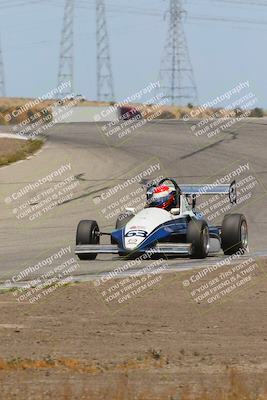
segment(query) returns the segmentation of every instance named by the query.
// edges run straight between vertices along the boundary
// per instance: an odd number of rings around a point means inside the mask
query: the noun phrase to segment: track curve
[[[70,246],[73,253],[76,225],[80,219],[99,219],[102,229],[109,229],[115,221],[102,219],[92,199],[103,189],[120,182],[122,175],[126,179],[139,166],[156,157],[165,175],[176,178],[180,183],[201,183],[209,177],[219,178],[227,166],[240,160],[248,160],[260,184],[257,189],[257,196],[245,204],[242,210],[248,218],[250,235],[250,249],[256,256],[265,255],[267,239],[267,204],[266,199],[267,189],[267,170],[266,159],[267,137],[267,121],[263,119],[250,119],[226,132],[223,137],[209,143],[196,139],[190,130],[191,122],[186,123],[179,121],[160,121],[148,123],[138,130],[138,134],[116,147],[107,145],[96,124],[66,124],[58,125],[49,132],[48,139],[43,151],[35,157],[0,170],[1,193],[0,197],[1,205],[0,214],[1,226],[0,237],[1,257],[0,261],[1,281],[8,279],[28,266],[33,265],[52,254],[62,247]],[[5,199],[13,193],[66,164],[71,164],[71,172],[79,182],[70,200],[31,222],[26,220],[17,220],[14,214],[12,204],[7,204]],[[118,260],[100,256],[94,263],[80,262],[79,270],[75,274],[80,277],[95,277],[104,272],[111,271]],[[188,260],[178,259],[169,261],[170,270],[181,270],[203,265],[210,261],[196,263]],[[41,270],[48,270],[49,266]],[[56,181],[60,182],[60,176]]]

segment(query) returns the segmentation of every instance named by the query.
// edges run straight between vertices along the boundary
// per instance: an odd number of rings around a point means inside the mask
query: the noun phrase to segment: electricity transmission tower
[[[172,105],[176,104],[183,105],[190,102],[195,103],[198,101],[197,89],[195,83],[192,65],[190,59],[185,35],[183,25],[183,19],[184,11],[182,5],[182,0],[169,0],[170,2],[168,13],[168,23],[169,21],[168,35],[162,59],[160,72],[161,90],[163,88],[164,96]]]
[[[0,97],[5,97],[6,95],[5,84],[4,67],[3,58],[1,42],[0,43]]]
[[[114,92],[112,71],[110,53],[109,42],[106,19],[105,0],[96,0],[96,35],[97,57],[97,101],[114,101]]]
[[[65,96],[73,93],[73,60],[74,38],[74,0],[65,0],[64,17],[61,39],[60,48],[60,56],[58,78],[58,85],[59,85],[65,82],[70,82],[70,85],[61,92],[61,96]]]

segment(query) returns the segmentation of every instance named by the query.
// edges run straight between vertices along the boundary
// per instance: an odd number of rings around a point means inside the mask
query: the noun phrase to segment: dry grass
[[[167,385],[162,385],[147,388],[139,387],[130,380],[129,376],[136,370],[147,370],[150,374],[153,370],[166,367],[169,364],[168,359],[162,356],[161,352],[151,349],[142,357],[131,359],[121,363],[107,364],[102,365],[97,362],[90,363],[80,360],[63,358],[55,359],[47,358],[39,360],[23,359],[19,359],[8,360],[0,359],[0,373],[7,372],[8,374],[26,370],[30,370],[34,373],[41,371],[46,371],[71,372],[72,385],[65,382],[56,393],[51,393],[51,398],[55,398],[59,400],[71,400],[76,398],[90,400],[163,400],[167,399],[172,400],[267,400],[267,395],[263,384],[262,388],[252,389],[247,386],[247,381],[245,376],[233,368],[229,369],[228,374],[222,388],[210,391],[208,386],[194,392],[190,387],[185,387],[182,391],[178,389],[174,383]],[[116,382],[112,388],[103,388],[97,391],[93,388],[88,389],[87,385],[81,386],[78,391],[73,380],[76,374],[94,376],[107,373],[114,373],[114,382]],[[38,393],[34,393],[34,399],[46,399],[42,388],[39,388]],[[5,395],[5,399],[9,399],[8,391]],[[18,397],[19,400],[27,397]]]
[[[0,98],[0,124],[3,125],[15,124],[19,124],[26,121],[30,121],[30,123],[36,123],[39,121],[43,122],[47,122],[47,114],[52,118],[52,114],[50,108],[54,101],[45,101],[37,105],[30,108],[28,111],[18,112],[20,108],[24,106],[29,102],[35,99],[19,98]],[[5,116],[10,115],[11,120],[7,120]],[[13,114],[18,116],[14,117],[11,113],[15,111],[17,113]]]
[[[118,363],[101,364],[97,362],[90,363],[75,359],[63,358],[53,359],[49,357],[49,358],[35,360],[29,359],[22,359],[20,358],[8,360],[0,359],[0,371],[40,370],[48,369],[61,370],[67,370],[73,372],[78,372],[82,374],[96,375],[106,372],[118,372],[127,373],[134,370],[146,370],[164,368],[168,363],[168,359],[164,357],[158,352],[152,349],[145,354],[144,356],[128,360]]]
[[[192,394],[190,388],[186,388],[180,395],[180,400],[238,400],[267,400],[267,394],[263,387],[252,390],[248,388],[245,377],[234,369],[230,369],[228,376],[228,381],[227,385],[223,388],[218,389],[216,392],[209,392],[209,388],[204,388],[198,393]]]
[[[7,154],[14,153],[18,151],[21,147],[25,143],[18,139],[0,138],[0,157],[4,156]]]
[[[38,139],[34,140],[27,140],[29,141],[2,138],[0,141],[0,166],[8,165],[19,160],[25,159],[32,154],[39,150],[43,146],[43,141]]]
[[[23,390],[19,390],[19,395],[15,398],[18,400],[33,398],[35,400],[39,399],[42,400],[48,399],[67,400],[81,399],[88,400],[267,400],[267,393],[261,388],[252,390],[248,389],[245,377],[234,369],[230,369],[228,375],[228,380],[223,388],[211,392],[207,387],[194,392],[189,388],[181,390],[177,388],[175,384],[164,385],[160,384],[156,386],[144,388],[133,382],[129,376],[130,370],[115,376],[113,381],[114,385],[96,390],[87,384],[86,380],[77,379],[77,381],[83,384],[75,386],[74,375],[71,380],[66,380],[55,390],[49,390],[49,381],[46,382],[45,388],[39,386],[39,389],[33,393],[30,387],[21,383]],[[21,361],[9,361],[9,374],[17,365],[24,369],[30,368],[37,369],[44,369],[48,370],[54,367],[52,360],[32,361]],[[73,360],[57,360],[56,363],[70,369],[75,372],[80,372],[80,362]],[[13,398],[9,390],[2,390],[2,397],[8,400]],[[7,364],[1,361],[1,368]]]

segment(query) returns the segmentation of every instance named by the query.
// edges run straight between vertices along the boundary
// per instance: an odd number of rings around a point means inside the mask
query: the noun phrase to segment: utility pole
[[[4,66],[3,60],[3,56],[1,42],[0,40],[0,97],[4,97],[6,96],[5,83]]]
[[[64,89],[61,93],[62,97],[72,94],[74,90],[73,83],[73,77],[74,73],[73,69],[74,63],[73,59],[74,41],[74,0],[65,0],[64,17],[61,39],[60,48],[59,73],[58,71],[58,85],[59,85],[65,82],[70,82],[70,85]]]
[[[111,63],[108,32],[106,19],[105,0],[96,0],[96,36],[97,58],[97,101],[114,101],[114,90]]]
[[[168,20],[169,26],[168,31],[168,35],[162,58],[160,73],[161,88],[164,92],[164,97],[173,105],[184,105],[190,102],[196,104],[198,100],[197,90],[194,77],[193,70],[190,58],[183,26],[183,16],[185,12],[182,6],[182,0],[169,0]]]

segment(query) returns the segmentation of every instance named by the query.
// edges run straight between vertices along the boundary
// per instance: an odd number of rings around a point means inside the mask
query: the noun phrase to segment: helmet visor
[[[148,201],[150,206],[153,207],[162,207],[166,204],[169,204],[170,200],[174,199],[173,198],[173,195],[170,195],[159,198],[156,198],[152,196],[152,198]]]

